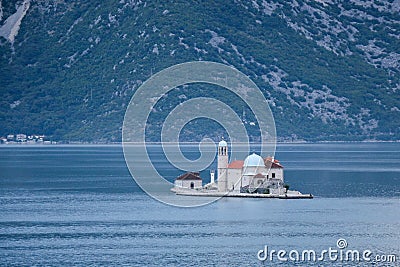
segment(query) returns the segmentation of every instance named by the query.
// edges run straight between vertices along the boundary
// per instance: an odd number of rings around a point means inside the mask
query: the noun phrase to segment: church
[[[278,161],[272,157],[262,158],[261,156],[254,153],[246,157],[244,161],[240,160],[236,160],[229,163],[228,158],[228,146],[226,141],[223,140],[219,142],[217,160],[218,164],[217,181],[217,187],[219,192],[250,193],[281,194],[285,192],[284,184],[283,167]]]
[[[218,143],[217,165],[217,183],[214,179],[214,173],[211,171],[211,182],[202,187],[202,180],[198,173],[187,173],[182,175],[175,180],[175,189],[193,189],[211,191],[217,191],[222,194],[230,192],[236,194],[245,193],[274,194],[278,195],[285,194],[287,191],[284,184],[283,167],[280,162],[272,157],[261,158],[261,156],[254,153],[246,157],[245,160],[236,160],[229,162],[229,157],[228,144],[223,140]]]

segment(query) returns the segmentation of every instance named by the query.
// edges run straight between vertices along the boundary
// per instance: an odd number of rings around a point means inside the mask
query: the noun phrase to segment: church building
[[[261,158],[261,156],[254,153],[246,157],[245,160],[237,160],[229,162],[229,158],[228,143],[223,140],[218,143],[217,166],[217,182],[214,178],[214,171],[211,171],[211,182],[203,186],[201,177],[198,172],[188,172],[178,177],[175,181],[175,191],[180,191],[189,189],[193,189],[197,191],[225,193],[231,192],[235,194],[246,193],[272,194],[277,195],[285,194],[283,167],[280,162],[272,157]]]
[[[236,160],[228,163],[228,146],[226,141],[223,140],[219,142],[218,149],[218,191],[221,192],[248,193],[263,193],[280,194],[284,193],[284,186],[283,167],[277,160],[272,157],[263,158],[260,156],[254,153],[248,156],[244,161],[240,160]]]

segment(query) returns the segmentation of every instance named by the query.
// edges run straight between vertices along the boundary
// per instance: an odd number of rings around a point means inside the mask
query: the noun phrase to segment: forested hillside
[[[31,1],[0,1],[0,137],[10,133],[45,134],[55,140],[70,141],[120,141],[123,117],[127,104],[137,88],[154,73],[172,65],[189,61],[207,60],[229,64],[244,72],[262,89],[274,114],[279,140],[400,140],[400,1],[319,0],[271,1],[261,0],[171,1],[111,0],[97,1],[87,0],[65,1],[61,0]],[[178,88],[163,98],[154,111],[149,124],[149,140],[159,141],[159,128],[166,116],[176,104],[197,96],[212,96],[230,104],[246,123],[251,120],[251,114],[234,96],[225,94],[221,88],[200,85]],[[215,124],[200,120],[187,126],[182,138],[187,141],[199,138],[206,132],[213,137],[221,134],[221,130],[209,131]]]

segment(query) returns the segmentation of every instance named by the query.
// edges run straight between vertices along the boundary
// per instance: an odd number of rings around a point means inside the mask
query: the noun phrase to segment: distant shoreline
[[[44,147],[45,146],[122,146],[124,142],[63,142],[59,141],[61,142],[56,142],[48,144],[40,143],[23,143],[25,142],[19,143],[15,142],[11,143],[4,143],[0,144],[0,146],[40,146]],[[350,143],[354,144],[357,143],[400,143],[400,140],[394,140],[389,141],[381,140],[367,140],[363,141],[305,141],[283,142],[276,142],[276,145],[294,144],[324,144],[333,143],[331,144],[339,143],[343,144],[344,143]],[[168,145],[175,145],[177,144],[182,145],[186,145],[190,146],[200,144],[197,142],[182,142],[178,143],[174,142],[146,142],[147,145],[159,145],[163,144]],[[126,144],[137,145],[142,144],[137,142],[124,143]],[[248,143],[251,145],[259,145],[259,143]],[[237,143],[237,145],[244,145],[247,143]],[[271,144],[270,142],[266,144]]]

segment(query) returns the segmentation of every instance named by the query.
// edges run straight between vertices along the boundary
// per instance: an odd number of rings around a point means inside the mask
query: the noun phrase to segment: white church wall
[[[251,175],[245,175],[243,176],[242,177],[241,185],[242,187],[249,186],[251,182],[253,176]]]
[[[268,174],[268,177],[271,178],[280,179],[282,181],[284,180],[283,173],[283,168],[274,168],[270,169],[270,170]]]
[[[258,166],[245,166],[243,169],[243,175],[255,175],[259,173],[265,172],[265,168],[260,166],[256,167]]]
[[[228,157],[228,147],[226,142],[222,140],[219,144],[218,149],[218,155],[217,159],[218,163],[218,172],[217,176],[218,182],[218,190],[221,192],[226,192],[228,188],[227,177]]]
[[[202,188],[202,181],[200,180],[176,180],[175,182],[175,186],[181,188],[185,188],[190,189],[192,188],[191,186],[193,182],[193,190],[194,189],[198,189]]]
[[[228,190],[232,190],[232,188],[234,192],[240,192],[240,180],[242,172],[242,169],[228,169],[227,178],[228,176],[227,183],[227,188]]]
[[[253,178],[251,181],[251,187],[255,188],[264,187],[264,184],[265,178]]]

